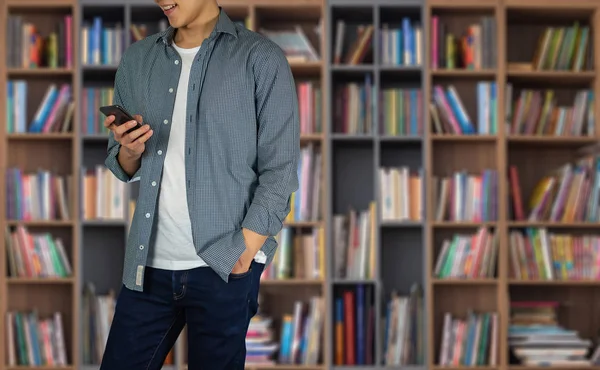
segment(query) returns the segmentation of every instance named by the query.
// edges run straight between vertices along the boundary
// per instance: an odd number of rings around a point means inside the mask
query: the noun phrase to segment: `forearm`
[[[247,248],[255,252],[258,252],[266,240],[268,236],[266,235],[262,235],[252,230],[245,228],[242,229],[243,232],[244,240],[246,244]]]
[[[130,155],[122,148],[120,148],[117,158],[119,164],[123,170],[129,177],[133,177],[134,175],[139,169],[141,165],[141,156],[134,156]]]

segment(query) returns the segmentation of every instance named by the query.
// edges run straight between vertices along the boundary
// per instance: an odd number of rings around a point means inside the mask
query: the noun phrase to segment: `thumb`
[[[135,115],[133,116],[138,123],[142,124],[143,122],[143,117],[140,115]]]

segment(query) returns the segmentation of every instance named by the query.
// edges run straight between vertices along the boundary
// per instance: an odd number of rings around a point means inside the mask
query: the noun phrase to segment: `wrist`
[[[126,147],[122,146],[120,146],[119,153],[120,156],[122,156],[121,158],[128,161],[136,161],[140,159],[141,158],[141,154],[140,153],[136,153],[132,151]]]

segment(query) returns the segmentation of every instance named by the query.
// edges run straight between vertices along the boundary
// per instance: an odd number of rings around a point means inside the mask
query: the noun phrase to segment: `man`
[[[245,337],[250,319],[256,312],[260,274],[273,257],[277,246],[275,239],[289,210],[290,195],[298,188],[299,130],[298,107],[293,77],[284,54],[273,42],[232,22],[214,0],[157,0],[171,26],[165,31],[133,44],[123,56],[115,78],[115,102],[136,116],[142,127],[128,133],[137,123],[133,121],[120,126],[113,125],[114,117],[108,117],[104,123],[110,130],[106,165],[122,182],[140,181],[140,191],[126,247],[123,280],[101,366],[102,370],[159,370],[183,328],[187,323],[189,369],[228,370],[243,369],[245,361]]]

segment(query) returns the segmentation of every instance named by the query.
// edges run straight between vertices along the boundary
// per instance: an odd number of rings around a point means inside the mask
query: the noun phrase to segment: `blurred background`
[[[596,349],[600,326],[599,175],[597,114],[600,102],[594,95],[599,87],[597,50],[600,37],[600,0],[220,0],[220,4],[232,20],[273,40],[285,51],[296,81],[301,131],[300,189],[293,195],[291,211],[279,236],[278,255],[262,276],[259,314],[252,320],[247,337],[247,368],[280,370],[474,368],[485,370],[547,366],[576,368],[600,366]],[[138,194],[138,184],[122,184],[104,166],[108,138],[98,107],[112,103],[114,74],[124,51],[131,44],[168,27],[165,16],[152,0],[0,0],[0,84],[0,168],[0,235],[6,250],[0,253],[0,369],[98,369],[120,286],[126,237]],[[164,363],[163,370],[187,369],[185,331]]]

